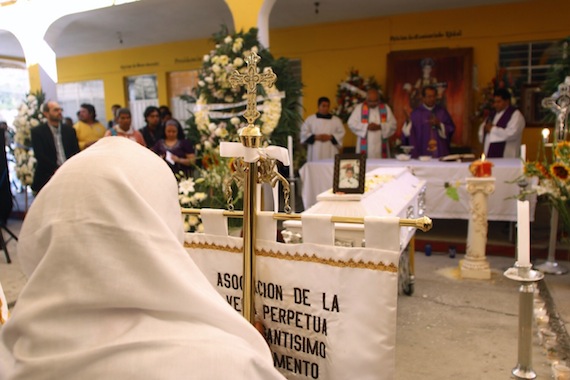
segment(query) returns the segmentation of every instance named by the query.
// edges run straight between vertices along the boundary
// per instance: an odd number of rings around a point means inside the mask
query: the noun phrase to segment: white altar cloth
[[[401,161],[394,159],[368,159],[366,163],[367,172],[380,167],[409,167],[418,178],[426,181],[426,215],[434,219],[469,219],[469,196],[465,187],[465,178],[471,176],[468,168],[469,162],[441,162],[437,160],[423,161],[414,160],[406,161]],[[494,164],[493,175],[496,179],[495,192],[488,197],[488,220],[503,221],[517,221],[517,208],[515,196],[519,193],[520,189],[516,183],[510,183],[519,177],[522,173],[522,162],[518,159],[490,159]],[[300,175],[302,183],[302,197],[305,210],[315,204],[319,194],[331,188],[333,184],[334,160],[330,159],[306,163],[300,170]],[[457,188],[459,200],[455,201],[446,195],[445,182]],[[533,221],[536,202],[536,196],[530,196],[530,205],[531,221]]]

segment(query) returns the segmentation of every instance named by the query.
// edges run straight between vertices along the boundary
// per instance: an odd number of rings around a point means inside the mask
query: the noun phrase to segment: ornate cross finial
[[[257,109],[257,84],[264,84],[270,87],[275,83],[277,77],[273,72],[271,68],[266,68],[263,73],[258,73],[257,63],[262,59],[252,50],[250,54],[245,59],[247,66],[247,72],[242,74],[235,70],[228,79],[230,83],[234,88],[240,85],[245,85],[247,92],[247,107],[244,116],[249,124],[244,128],[240,134],[241,137],[247,136],[256,137],[262,137],[258,127],[254,125],[255,120],[260,117],[260,113]]]
[[[570,76],[568,76],[563,83],[559,84],[557,93],[554,94],[550,97],[543,99],[542,104],[543,108],[548,108],[557,115],[555,126],[555,135],[558,140],[565,140],[567,136],[568,130],[567,121],[570,110]]]

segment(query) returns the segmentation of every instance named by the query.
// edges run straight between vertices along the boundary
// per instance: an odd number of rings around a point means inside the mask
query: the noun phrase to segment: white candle
[[[527,145],[523,144],[520,149],[521,157],[522,161],[526,161],[526,146]]]
[[[517,200],[517,228],[518,232],[517,237],[517,243],[518,247],[517,254],[517,263],[522,266],[530,266],[530,239],[529,202]]]
[[[544,128],[542,131],[543,140],[543,144],[547,144],[549,140],[550,130],[548,128]]]
[[[293,179],[294,177],[293,157],[293,138],[292,136],[288,136],[288,144],[289,162],[290,160],[289,167],[289,178]]]

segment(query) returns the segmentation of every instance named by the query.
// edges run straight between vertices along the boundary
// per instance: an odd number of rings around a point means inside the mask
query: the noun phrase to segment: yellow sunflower
[[[562,141],[557,143],[555,148],[554,150],[554,154],[557,159],[568,160],[570,156],[570,142],[568,141]]]
[[[562,182],[568,182],[570,173],[570,169],[568,166],[561,162],[556,162],[551,165],[550,172],[553,178],[555,178]]]

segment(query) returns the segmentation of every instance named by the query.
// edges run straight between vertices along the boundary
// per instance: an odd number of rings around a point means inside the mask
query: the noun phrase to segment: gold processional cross
[[[257,65],[261,58],[253,51],[244,59],[247,65],[247,71],[243,74],[236,70],[230,75],[229,80],[230,84],[235,88],[241,85],[245,85],[247,92],[247,104],[244,116],[249,124],[241,131],[240,136],[244,145],[252,148],[259,147],[261,133],[258,127],[254,125],[255,120],[260,117],[260,113],[257,109],[257,87],[259,84],[268,86],[269,87],[273,86],[277,78],[276,74],[270,68],[266,68],[263,73],[259,73]],[[253,141],[246,143],[243,138],[248,136],[255,137]],[[250,143],[257,144],[254,146],[249,146]]]
[[[262,182],[268,182],[274,186],[273,178],[283,179],[284,186],[289,184],[274,168],[275,160],[268,157],[261,157],[255,162],[244,162],[244,160],[237,160],[237,170],[228,181],[233,180],[237,183],[244,182],[243,227],[243,283],[242,314],[250,323],[255,324],[255,312],[254,301],[255,291],[254,286],[256,269],[255,260],[256,220],[257,212],[256,208],[257,198],[256,184]],[[262,74],[258,72],[257,63],[261,60],[254,50],[245,59],[247,66],[247,72],[242,74],[236,70],[228,79],[233,88],[244,84],[247,92],[247,104],[244,116],[248,122],[247,126],[240,131],[240,140],[246,148],[255,149],[260,147],[262,135],[259,128],[254,124],[260,113],[257,109],[257,86],[260,84],[272,87],[277,78],[271,68],[266,68]],[[229,188],[231,194],[231,184]]]

